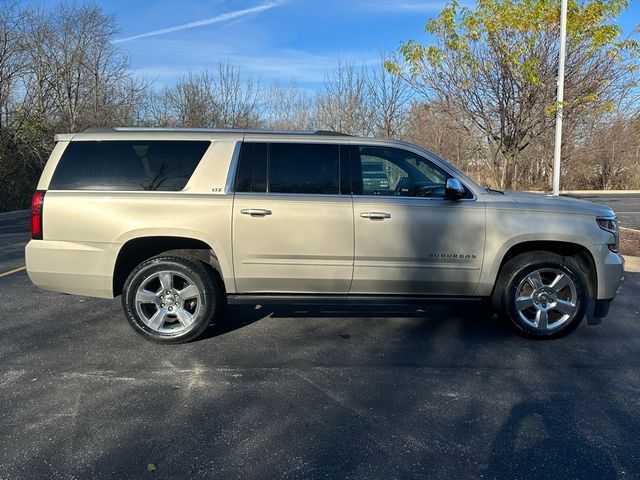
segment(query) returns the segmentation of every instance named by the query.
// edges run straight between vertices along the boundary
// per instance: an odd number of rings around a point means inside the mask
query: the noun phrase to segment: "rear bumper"
[[[40,288],[51,291],[104,298],[113,298],[112,274],[113,270],[112,253],[113,249],[111,244],[99,243],[81,243],[56,241],[30,240],[25,249],[26,269],[29,277],[34,284]]]

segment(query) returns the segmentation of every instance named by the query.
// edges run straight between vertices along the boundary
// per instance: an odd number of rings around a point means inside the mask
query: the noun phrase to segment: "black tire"
[[[202,335],[214,317],[219,300],[219,290],[214,278],[201,264],[184,258],[171,256],[158,256],[143,262],[130,273],[123,287],[122,302],[125,315],[131,326],[147,340],[158,343],[173,344],[189,342]],[[151,301],[150,293],[157,296]],[[189,292],[184,294],[185,298],[181,298],[181,292]],[[140,302],[136,301],[140,290]]]
[[[564,336],[575,330],[580,324],[585,316],[588,300],[588,285],[586,275],[572,257],[564,257],[554,253],[545,251],[534,251],[519,255],[508,261],[502,268],[493,296],[493,305],[499,316],[513,327],[517,333],[527,338],[552,339]],[[559,278],[563,281],[555,285],[568,284],[558,292],[552,283]],[[534,284],[538,285],[538,279],[543,279],[540,288],[534,288]],[[516,307],[516,296],[519,300]]]

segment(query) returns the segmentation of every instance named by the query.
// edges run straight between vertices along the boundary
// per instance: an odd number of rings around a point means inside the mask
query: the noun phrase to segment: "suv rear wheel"
[[[214,317],[217,301],[214,280],[210,274],[196,262],[178,257],[162,256],[147,260],[134,269],[128,277],[123,288],[122,301],[126,317],[133,328],[147,339],[159,343],[183,343],[193,340],[201,335]]]
[[[571,257],[564,257],[551,252],[537,251],[519,255],[505,263],[496,288],[496,303],[502,317],[510,322],[517,332],[526,337],[554,339],[563,336],[576,329],[584,317],[587,305],[587,281],[584,273]]]

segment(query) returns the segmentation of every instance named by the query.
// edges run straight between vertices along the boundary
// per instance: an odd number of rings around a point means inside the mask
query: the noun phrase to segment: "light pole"
[[[567,0],[561,0],[560,30],[559,63],[557,85],[557,103],[556,118],[555,141],[553,171],[553,195],[558,196],[560,188],[560,173],[561,155],[562,133],[563,108],[564,82],[564,70],[565,58],[566,36],[567,10]]]

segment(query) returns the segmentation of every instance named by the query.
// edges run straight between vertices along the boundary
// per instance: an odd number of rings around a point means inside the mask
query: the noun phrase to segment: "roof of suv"
[[[243,137],[247,135],[294,137],[299,138],[304,137],[308,138],[329,137],[335,139],[339,137],[357,138],[341,132],[319,130],[315,131],[292,131],[257,129],[224,129],[202,128],[174,128],[144,127],[117,127],[115,128],[90,128],[82,132],[76,133],[59,134],[55,136],[55,141],[88,140],[112,139],[116,137],[120,139],[127,139],[145,137],[164,137],[186,139],[191,139],[215,136],[220,137]]]

